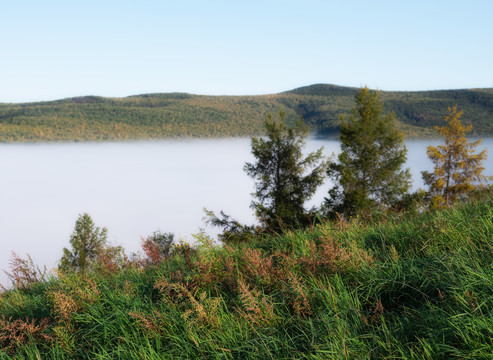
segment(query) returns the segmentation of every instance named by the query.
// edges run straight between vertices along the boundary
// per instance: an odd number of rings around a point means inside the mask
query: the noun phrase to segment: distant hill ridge
[[[327,84],[312,84],[314,85],[305,86],[284,92],[286,94],[304,95],[321,96],[354,96],[360,88],[351,87],[347,87],[335,85]]]
[[[339,115],[347,115],[353,105],[357,88],[325,84],[315,84],[276,94],[251,96],[213,96],[182,93],[163,93],[135,95],[122,98],[110,98],[95,96],[84,96],[51,101],[14,104],[0,104],[0,142],[81,141],[106,141],[187,137],[224,137],[257,135],[263,133],[263,121],[268,113],[277,113],[281,107],[286,110],[288,122],[292,122],[301,115],[314,132],[321,136],[335,136],[339,132]],[[482,89],[435,90],[431,91],[381,91],[385,112],[394,111],[403,131],[409,136],[426,137],[434,135],[433,125],[442,125],[449,106],[457,105],[464,112],[462,122],[474,124],[473,136],[493,136],[493,88]]]

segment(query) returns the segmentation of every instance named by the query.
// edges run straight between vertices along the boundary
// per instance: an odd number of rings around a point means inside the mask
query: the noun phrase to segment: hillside
[[[218,137],[249,136],[262,133],[264,120],[267,113],[277,113],[281,107],[286,110],[288,123],[300,116],[311,126],[312,131],[322,136],[337,135],[339,115],[349,113],[357,88],[320,84],[300,88],[278,94],[257,96],[203,96],[179,93],[135,95],[123,98],[109,98],[88,96],[45,102],[13,104],[0,104],[0,142],[74,141],[89,141],[172,138],[177,137]],[[394,111],[406,134],[412,136],[430,136],[434,134],[432,127],[440,123],[447,112],[447,107],[457,104],[464,111],[463,122],[474,124],[473,136],[493,136],[493,89],[470,89],[463,90],[424,91],[420,92],[381,92],[386,111]]]
[[[291,231],[283,235],[261,236],[247,243],[222,247],[212,244],[205,235],[197,235],[198,245],[176,244],[164,261],[154,257],[131,261],[120,261],[115,257],[103,256],[95,270],[88,273],[60,273],[55,277],[39,281],[27,262],[13,262],[17,288],[0,293],[0,359],[342,359],[490,359],[493,355],[493,200],[488,194],[481,200],[460,205],[455,209],[400,216],[394,215],[366,223],[358,219],[320,224],[302,231]]]

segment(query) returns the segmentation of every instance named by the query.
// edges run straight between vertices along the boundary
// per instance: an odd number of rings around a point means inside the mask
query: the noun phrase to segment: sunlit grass
[[[0,299],[0,358],[31,359],[329,359],[465,359],[493,357],[493,203],[490,197],[448,210],[410,215],[385,216],[374,222],[356,219],[343,223],[326,223],[303,231],[289,232],[276,236],[263,236],[250,243],[234,246],[215,246],[202,234],[197,248],[181,244],[171,257],[156,264],[149,262],[129,262],[124,268],[85,274],[58,274],[2,293]]]

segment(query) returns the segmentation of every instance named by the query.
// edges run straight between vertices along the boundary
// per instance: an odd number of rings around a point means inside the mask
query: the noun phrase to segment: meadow
[[[450,209],[403,214],[374,214],[368,221],[357,218],[322,223],[303,230],[261,235],[248,242],[224,245],[214,244],[205,234],[197,235],[195,246],[178,241],[164,257],[145,245],[142,256],[131,258],[102,256],[94,270],[84,273],[62,273],[47,275],[26,259],[13,259],[10,274],[16,288],[0,293],[0,358],[31,359],[303,359],[485,359],[493,357],[493,198],[490,192],[483,192]]]

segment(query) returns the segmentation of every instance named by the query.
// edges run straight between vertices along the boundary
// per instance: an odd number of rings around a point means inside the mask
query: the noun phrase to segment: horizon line
[[[368,86],[366,85],[360,85],[359,87],[353,86],[340,85],[329,83],[313,83],[313,84],[296,87],[291,89],[278,92],[254,94],[214,94],[198,93],[177,91],[159,92],[146,92],[138,94],[133,94],[122,96],[112,96],[91,94],[70,96],[46,100],[19,101],[7,102],[0,101],[0,105],[19,104],[28,104],[52,102],[89,97],[112,99],[120,99],[150,95],[164,95],[175,94],[195,96],[216,97],[246,97],[269,96],[285,94],[297,90],[317,86],[330,86],[349,89],[358,89]],[[422,89],[420,90],[385,90],[377,88],[369,88],[370,90],[389,93],[396,93],[411,92],[415,93],[422,92],[447,91],[481,90],[488,90],[493,89],[493,86],[491,87],[451,88]]]

